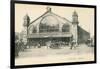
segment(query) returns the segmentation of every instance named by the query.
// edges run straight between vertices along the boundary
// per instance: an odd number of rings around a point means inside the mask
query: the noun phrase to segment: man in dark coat
[[[19,55],[19,41],[17,39],[15,42],[15,57],[18,57]]]

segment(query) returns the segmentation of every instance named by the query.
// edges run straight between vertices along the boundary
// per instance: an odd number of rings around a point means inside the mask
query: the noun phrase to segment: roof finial
[[[51,9],[50,7],[49,7],[47,7],[47,11],[49,11],[50,13]]]

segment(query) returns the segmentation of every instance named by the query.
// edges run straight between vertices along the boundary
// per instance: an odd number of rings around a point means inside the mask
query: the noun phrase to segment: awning
[[[71,37],[73,35],[70,33],[57,33],[59,32],[55,33],[56,32],[52,33],[38,33],[30,34],[29,33],[28,38],[42,38],[55,37]]]

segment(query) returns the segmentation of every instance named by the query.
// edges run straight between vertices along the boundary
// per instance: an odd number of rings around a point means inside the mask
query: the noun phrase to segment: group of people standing
[[[56,49],[66,46],[69,46],[71,50],[72,49],[75,48],[75,42],[71,41],[73,42],[69,42],[57,41],[47,41],[46,43],[45,41],[45,46],[47,46],[47,48]],[[15,43],[15,55],[16,57],[19,56],[19,52],[23,51],[29,47],[27,46],[31,46],[31,45],[22,41],[22,39],[18,40],[16,40]],[[43,45],[42,41],[37,41],[39,42],[30,42],[33,43],[35,49],[36,48],[41,48]]]
[[[24,51],[27,47],[27,43],[25,43],[20,39],[21,40],[16,40],[15,43],[15,56],[17,57],[18,56],[20,51]]]

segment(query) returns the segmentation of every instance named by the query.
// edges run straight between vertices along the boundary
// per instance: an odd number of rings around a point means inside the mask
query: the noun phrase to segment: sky
[[[72,15],[74,11],[76,11],[78,15],[79,25],[81,27],[87,31],[88,33],[89,31],[92,37],[94,34],[94,8],[88,8],[74,7],[69,7],[65,6],[67,7],[59,6],[55,6],[49,5],[49,7],[51,7],[53,13],[54,13],[69,20],[70,21],[72,21]],[[36,5],[32,4],[34,5],[30,4],[15,4],[15,32],[21,32],[23,29],[24,17],[27,13],[28,14],[31,20],[32,21],[33,21],[47,11],[47,9],[48,5]]]

